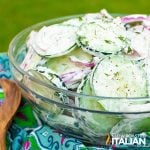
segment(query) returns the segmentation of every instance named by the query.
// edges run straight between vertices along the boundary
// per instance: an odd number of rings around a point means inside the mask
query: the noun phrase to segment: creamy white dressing
[[[39,55],[46,56],[58,56],[63,55],[69,51],[71,47],[72,47],[75,45],[76,37],[76,32],[77,28],[72,26],[58,25],[54,25],[50,26],[46,26],[40,29],[38,32],[32,31],[27,42],[27,46],[29,47],[29,46],[33,47],[33,48]]]

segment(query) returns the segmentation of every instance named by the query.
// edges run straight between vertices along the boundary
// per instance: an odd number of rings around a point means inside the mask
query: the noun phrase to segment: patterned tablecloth
[[[32,110],[31,106],[26,100],[22,98],[21,104],[17,113],[14,118],[12,123],[7,133],[7,149],[14,150],[104,150],[107,148],[93,147],[88,147],[76,139],[68,137],[63,136],[62,134],[57,132],[56,130],[52,130],[49,126],[45,125]],[[0,78],[6,78],[11,79],[11,75],[9,66],[9,62],[7,54],[3,53],[4,54],[0,54]],[[116,147],[110,148],[108,149],[112,150],[110,149],[134,150],[141,149],[146,150],[144,149],[150,150],[150,148],[149,147],[145,148],[127,147],[121,147],[117,148],[117,145]],[[2,103],[4,98],[3,92],[4,91],[0,90],[0,103]]]

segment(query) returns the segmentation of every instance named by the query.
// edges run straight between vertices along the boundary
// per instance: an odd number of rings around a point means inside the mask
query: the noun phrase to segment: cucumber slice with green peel
[[[77,58],[82,61],[84,60],[88,62],[91,62],[93,58],[91,55],[85,52],[79,48],[75,48],[73,51],[68,54],[65,55],[60,57],[53,58],[49,58],[43,66],[44,66],[54,71],[56,74],[61,75],[67,73],[76,71],[80,71],[80,70],[85,68],[84,66],[80,65],[77,64],[72,61],[71,62],[71,58],[72,56]]]
[[[63,81],[59,76],[49,69],[45,68],[47,67],[38,66],[36,69],[36,71],[37,71],[42,75],[48,79],[50,84],[57,87],[62,89],[67,90],[67,88]],[[60,100],[62,101],[62,103],[67,104],[69,104],[69,98],[65,95],[62,93],[55,90],[51,90],[55,92],[54,94],[55,96],[55,94],[58,95],[60,99],[57,100]],[[50,96],[49,98],[51,99]]]
[[[93,61],[92,63],[93,58],[91,55],[83,51],[79,48],[77,48],[73,50],[73,51],[66,55],[60,57],[54,58],[50,58],[41,66],[48,68],[60,76],[61,80],[62,79],[66,85],[68,89],[73,89],[77,88],[77,87],[81,81],[83,77],[91,71],[91,67],[96,64]]]
[[[125,119],[120,121],[117,125],[112,128],[111,132],[112,136],[114,134],[124,134],[122,135],[127,134],[132,134],[132,133],[136,134],[144,132],[148,132],[150,129],[150,117],[145,117],[147,118],[130,119]]]
[[[27,78],[24,78],[23,81],[23,83],[29,87],[30,87],[31,90],[39,94],[40,95],[50,99],[58,102],[65,103],[66,100],[68,103],[68,98],[55,90],[49,88],[41,85],[40,84],[33,81]],[[63,109],[57,106],[56,104],[46,103],[42,100],[40,98],[33,96],[35,97],[34,100],[37,103],[43,108],[45,109],[54,116],[59,114],[63,112]],[[58,85],[58,80],[59,80],[57,76],[55,75],[50,76],[54,78],[54,79],[49,79],[44,75],[36,70],[29,70],[28,72],[30,75],[35,77],[35,78],[40,80],[46,83],[48,83],[54,86],[59,86],[59,84],[61,85],[62,83],[59,83]],[[58,79],[55,79],[56,77]],[[55,82],[53,81],[56,80]],[[65,88],[64,85],[63,87]],[[56,82],[57,80],[57,84]]]
[[[69,25],[56,24],[54,25],[53,25],[41,28],[38,32],[32,31],[27,42],[27,46],[30,47],[31,47],[40,55],[46,57],[55,57],[67,54],[68,53],[73,50],[76,45],[76,35],[77,27]]]
[[[59,77],[55,74],[48,72],[45,68],[41,67],[39,67],[35,70],[29,70],[28,73],[33,76],[37,78],[42,81],[46,82],[47,84],[47,82],[54,86],[56,86],[60,88],[66,89],[65,86]]]
[[[107,135],[110,131],[114,125],[115,125],[119,122],[121,118],[117,117],[115,117],[112,115],[107,115],[107,118],[105,114],[96,113],[92,113],[87,111],[84,112],[80,111],[78,112],[80,117],[80,118],[84,124],[85,128],[87,128],[95,135]],[[103,106],[99,103],[99,99],[94,98],[96,99],[85,97],[75,98],[75,103],[78,107],[95,110],[103,111],[105,110]],[[77,93],[88,95],[93,95],[92,90],[90,85],[89,76],[82,81],[78,88]]]
[[[108,21],[107,23],[100,20],[99,22],[87,23],[81,25],[77,33],[78,38],[77,39],[77,44],[84,50],[95,56],[100,56],[103,54],[115,54],[123,50],[128,47],[129,40],[127,37],[127,32],[123,26],[122,25],[111,22],[109,23]]]
[[[89,132],[90,132],[95,136],[105,136],[109,134],[111,130],[122,118],[117,116],[111,115],[101,114],[96,113],[84,112],[81,116],[80,121],[81,119],[83,123],[84,121],[84,126],[90,130]]]
[[[41,66],[37,66],[39,67],[36,67],[36,71],[37,71],[44,76],[50,81],[48,82],[52,82],[50,83],[55,86],[63,89],[67,89],[65,86],[65,85],[59,76],[49,69],[45,67]]]
[[[35,69],[37,70],[31,70],[30,69],[29,74],[46,83],[48,83],[59,88],[67,90],[67,89],[64,83],[60,78],[60,77],[49,70],[46,69],[48,68],[40,67],[40,66]],[[45,88],[49,90],[46,90],[42,87],[44,86],[41,86],[42,88],[37,89],[38,93],[42,94],[44,96],[50,99],[55,100],[62,103],[67,104],[69,103],[69,98],[65,95],[53,89],[52,89],[45,87]],[[37,87],[39,86],[35,87],[35,88],[39,88]],[[40,91],[41,89],[41,93]]]
[[[75,103],[78,107],[90,109],[91,108],[95,110],[104,110],[103,106],[99,103],[98,103],[97,99],[88,98],[82,97],[77,97],[76,96]],[[91,96],[93,95],[92,90],[90,85],[89,76],[86,76],[82,81],[77,90],[77,93],[88,95],[92,95]]]
[[[66,85],[68,89],[73,89],[77,88],[77,87],[81,81],[83,77],[91,71],[91,67],[96,64],[93,61],[92,63],[93,58],[92,55],[89,54],[85,52],[82,49],[78,48],[77,48],[73,50],[73,51],[66,55],[60,57],[54,58],[50,58],[41,66],[43,66],[51,70],[61,77],[61,78],[64,82]]]
[[[95,95],[100,96],[119,97],[147,97],[148,95],[147,82],[147,76],[145,70],[141,67],[140,62],[138,64],[137,62],[132,60],[127,57],[120,55],[116,55],[112,56],[106,57],[102,60],[101,60],[93,70],[91,77],[91,82],[92,88],[95,94]]]

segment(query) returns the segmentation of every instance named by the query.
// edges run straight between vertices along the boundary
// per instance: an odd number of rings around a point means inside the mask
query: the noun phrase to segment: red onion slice
[[[128,23],[135,22],[144,21],[145,20],[150,21],[150,16],[144,15],[127,15],[129,16],[125,16],[121,17],[121,21],[124,23]]]
[[[74,83],[79,81],[86,75],[91,72],[91,69],[86,69],[78,71],[77,71],[66,73],[61,75],[61,78],[64,82],[66,84]]]
[[[95,66],[95,62],[88,62],[85,60],[81,60],[77,58],[74,56],[70,56],[70,60],[74,63],[81,66],[88,67],[94,67]]]

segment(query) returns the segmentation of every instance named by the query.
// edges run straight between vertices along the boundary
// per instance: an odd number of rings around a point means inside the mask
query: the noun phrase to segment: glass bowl
[[[28,28],[24,30],[15,37],[10,44],[9,49],[9,56],[12,74],[15,81],[16,81],[20,88],[24,97],[32,104],[33,109],[43,121],[53,128],[56,129],[62,133],[67,136],[74,137],[81,140],[82,142],[87,143],[93,145],[109,145],[113,144],[111,138],[117,138],[120,136],[128,136],[150,131],[150,108],[146,111],[142,111],[142,107],[140,108],[140,106],[148,105],[149,107],[150,98],[143,98],[105,97],[86,95],[58,88],[49,84],[30,75],[19,67],[23,60],[25,53],[26,49],[25,42],[29,34],[33,30],[39,30],[41,27],[54,24],[73,18],[78,17],[83,15],[78,16],[70,16],[54,19],[39,23]],[[100,111],[97,109],[92,109],[98,100],[104,101],[108,102],[109,106],[114,108],[114,111]],[[94,101],[94,103],[89,106],[85,108],[81,108],[76,106],[74,100],[77,98],[81,98],[85,101]],[[123,110],[119,111],[120,104],[125,105],[130,103],[134,104],[134,107],[139,109],[131,109],[131,111],[126,112],[126,106]],[[69,103],[65,104],[58,102],[57,95],[61,94],[69,99]]]

